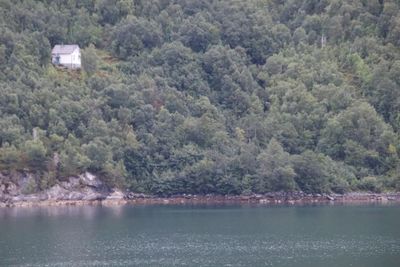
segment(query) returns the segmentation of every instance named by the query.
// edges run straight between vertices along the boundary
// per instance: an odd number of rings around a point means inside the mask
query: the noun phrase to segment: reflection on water
[[[103,209],[109,209],[109,214],[116,217],[120,217],[123,215],[123,211],[124,207],[121,205],[115,205],[110,207],[88,206],[64,206],[60,207],[55,206],[45,207],[24,207],[4,208],[0,208],[0,220],[4,220],[8,219],[17,218],[21,219],[22,218],[43,217],[47,218],[56,217],[70,217],[68,218],[78,217],[84,220],[93,220],[100,214]]]
[[[398,267],[400,260],[400,206],[312,206],[296,207],[186,206],[118,206],[108,207],[84,206],[82,207],[52,207],[0,209],[0,266],[251,266],[361,266],[365,267],[372,266]]]

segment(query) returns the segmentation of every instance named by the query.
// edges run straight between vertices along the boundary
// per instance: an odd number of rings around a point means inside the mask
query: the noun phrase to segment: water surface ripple
[[[0,266],[238,266],[289,266],[306,267],[321,266],[328,267],[341,266],[364,267],[373,266],[398,267],[400,262],[400,206],[366,206],[279,206],[267,207],[229,206],[154,206],[78,207],[20,208],[0,209]]]

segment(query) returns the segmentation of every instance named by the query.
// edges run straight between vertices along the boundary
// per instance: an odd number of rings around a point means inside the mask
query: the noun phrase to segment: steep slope
[[[174,0],[127,1],[117,0],[57,1],[1,0],[0,5],[0,169],[3,174],[14,172],[37,173],[33,191],[43,190],[69,177],[89,171],[99,176],[106,184],[134,191],[167,195],[179,193],[220,194],[263,193],[272,191],[341,192],[356,190],[395,190],[400,188],[399,142],[400,118],[400,4],[395,1],[325,1],[303,0],[299,1],[255,0],[250,1]],[[52,46],[61,43],[78,43],[83,50],[84,72],[63,72],[55,70],[50,64],[50,51]]]

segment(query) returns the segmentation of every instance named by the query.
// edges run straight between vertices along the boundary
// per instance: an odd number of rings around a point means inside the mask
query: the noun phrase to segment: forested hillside
[[[36,173],[38,178],[32,190],[43,190],[70,176],[89,171],[98,175],[110,185],[134,191],[165,195],[183,193],[243,194],[301,190],[308,193],[341,192],[356,190],[400,190],[400,2],[396,0],[155,0],[0,0],[0,169],[2,173],[23,172]],[[78,44],[83,50],[83,71],[61,71],[51,65],[51,47],[61,44]]]

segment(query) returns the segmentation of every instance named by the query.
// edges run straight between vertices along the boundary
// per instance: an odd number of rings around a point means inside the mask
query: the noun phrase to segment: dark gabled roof
[[[53,49],[52,50],[52,54],[71,54],[75,49],[79,48],[79,46],[75,44],[71,45],[55,45]]]

